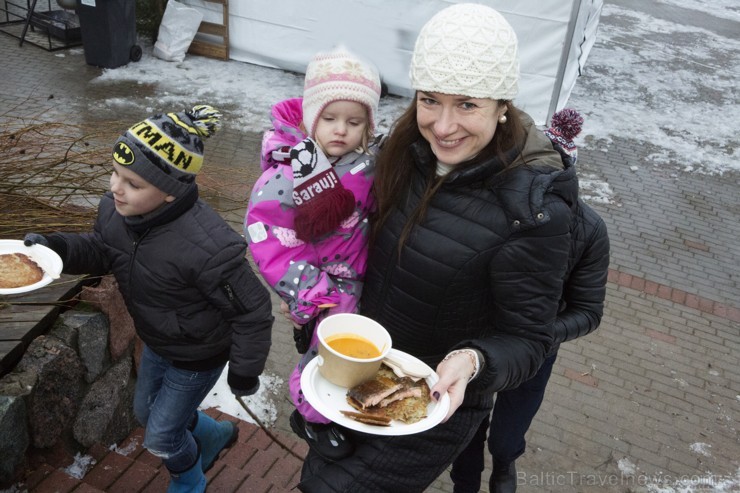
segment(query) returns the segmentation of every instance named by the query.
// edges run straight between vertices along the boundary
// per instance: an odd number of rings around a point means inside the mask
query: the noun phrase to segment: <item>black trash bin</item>
[[[135,5],[135,0],[78,0],[76,10],[79,20],[83,47],[87,64],[107,68],[115,68],[125,65],[130,61],[139,61],[142,53],[141,47],[137,45]]]

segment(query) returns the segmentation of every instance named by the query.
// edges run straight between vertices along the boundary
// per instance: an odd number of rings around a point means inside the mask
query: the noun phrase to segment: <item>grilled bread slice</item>
[[[386,421],[396,420],[409,424],[415,423],[426,417],[428,405],[431,401],[429,387],[424,379],[416,381],[407,377],[400,378],[389,368],[383,365],[374,378],[348,390],[346,398],[348,403],[359,411],[355,416],[350,416],[350,412],[340,411],[347,416],[369,424],[374,424],[387,426]]]
[[[351,411],[341,410],[340,412],[345,416],[351,419],[367,424],[378,426],[390,426],[391,418],[385,416]]]

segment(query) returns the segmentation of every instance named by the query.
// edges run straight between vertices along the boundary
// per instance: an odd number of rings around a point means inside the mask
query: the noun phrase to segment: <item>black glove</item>
[[[33,233],[27,233],[24,238],[24,245],[29,247],[35,244],[38,244],[46,247],[50,246],[49,242],[45,236],[39,234]]]
[[[29,247],[35,244],[38,244],[49,248],[58,254],[64,262],[66,262],[67,254],[67,246],[66,241],[59,236],[54,234],[47,236],[35,233],[27,233],[24,238],[24,245]]]
[[[259,377],[244,377],[238,376],[230,371],[227,378],[228,383],[233,394],[237,397],[254,395],[259,390],[260,386]]]
[[[298,328],[293,328],[293,337],[298,354],[304,354],[308,351],[316,325],[316,320],[315,318]]]

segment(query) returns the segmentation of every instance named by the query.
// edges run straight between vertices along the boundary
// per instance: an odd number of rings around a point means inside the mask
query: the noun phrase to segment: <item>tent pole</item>
[[[571,12],[563,49],[561,56],[561,60],[553,87],[553,92],[551,97],[549,110],[546,119],[546,125],[549,126],[551,117],[558,109],[559,98],[562,91],[562,85],[571,47],[573,40],[576,26],[580,11],[582,0],[574,0],[572,6]]]

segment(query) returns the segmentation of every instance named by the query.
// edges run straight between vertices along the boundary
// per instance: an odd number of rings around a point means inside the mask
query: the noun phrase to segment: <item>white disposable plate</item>
[[[389,426],[375,426],[362,423],[346,417],[339,411],[358,411],[347,403],[346,398],[347,388],[338,386],[327,381],[320,374],[318,364],[318,358],[313,358],[304,369],[301,376],[301,386],[304,396],[313,407],[324,416],[334,422],[350,429],[370,434],[392,436],[413,434],[427,430],[439,424],[445,417],[449,409],[450,401],[446,392],[438,402],[433,401],[428,405],[427,417],[415,423],[407,424],[400,421],[393,420]],[[419,360],[413,356],[395,349],[390,349],[400,359]],[[438,375],[432,371],[430,376],[425,379],[430,388],[439,380]]]
[[[25,246],[23,240],[0,240],[0,254],[22,253],[26,255],[38,264],[40,268],[44,271],[44,275],[40,281],[30,285],[14,288],[0,288],[0,295],[6,295],[24,293],[38,289],[47,285],[55,279],[59,278],[63,268],[63,264],[62,260],[57,253],[47,247],[37,244],[30,246]]]

